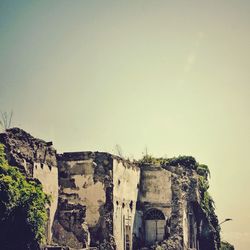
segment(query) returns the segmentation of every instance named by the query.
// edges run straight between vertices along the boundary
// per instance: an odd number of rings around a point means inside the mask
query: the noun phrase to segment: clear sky
[[[140,158],[145,150],[156,156],[164,156],[193,155],[199,162],[209,165],[212,174],[210,191],[215,200],[220,221],[230,216],[233,220],[222,225],[223,238],[235,244],[237,250],[249,250],[250,242],[250,174],[249,170],[250,140],[250,0],[185,1],[178,0],[108,1],[65,1],[50,1],[0,0],[0,110],[6,111],[14,110],[13,125],[22,127],[35,136],[52,141],[59,152],[68,151],[96,150],[114,152],[115,145],[119,144],[125,156]]]

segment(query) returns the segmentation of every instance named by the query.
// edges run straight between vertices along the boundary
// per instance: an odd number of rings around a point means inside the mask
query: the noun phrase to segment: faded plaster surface
[[[136,166],[131,163],[124,161],[119,161],[114,158],[113,165],[113,185],[114,183],[113,192],[113,203],[114,207],[113,222],[113,232],[116,244],[118,250],[123,250],[125,245],[124,239],[127,234],[130,242],[130,246],[132,246],[132,235],[133,231],[136,208],[136,204],[138,196],[140,177],[140,169]]]
[[[55,241],[60,243],[62,242],[59,231],[64,232],[60,229],[60,225],[63,225],[65,237],[70,223],[70,215],[75,218],[75,228],[74,234],[78,240],[78,242],[72,242],[71,248],[79,248],[79,242],[82,242],[82,247],[93,246],[97,246],[107,242],[111,242],[113,230],[112,220],[113,208],[113,190],[112,167],[113,161],[110,154],[98,152],[74,152],[72,153],[65,153],[58,156],[59,182],[60,189],[59,202],[64,208],[60,208],[57,218],[58,222],[54,227],[57,232],[57,237]],[[81,217],[76,218],[74,210],[78,207],[84,212]],[[81,235],[84,235],[85,239],[81,239]],[[89,235],[91,240],[89,243]]]
[[[155,238],[156,231],[161,232],[159,240],[164,238],[167,230],[167,220],[171,217],[172,207],[172,183],[171,178],[172,174],[170,171],[166,170],[159,166],[145,164],[141,167],[140,182],[139,195],[137,205],[137,209],[135,217],[135,221],[133,231],[142,244],[146,244],[151,243],[152,239],[150,238]],[[150,209],[160,210],[165,215],[165,220],[161,221],[155,226],[154,222],[151,226],[150,221],[145,221],[145,216]]]
[[[50,243],[52,237],[51,233],[52,231],[52,227],[57,207],[58,203],[58,168],[56,167],[50,167],[46,164],[36,163],[34,163],[33,174],[33,178],[34,178],[38,179],[41,183],[43,187],[43,191],[47,194],[51,196],[51,204],[49,207],[49,225],[48,236],[48,240]]]
[[[75,184],[75,188],[74,189],[70,188],[63,188],[62,191],[65,194],[74,194],[78,195],[79,199],[79,203],[85,205],[87,210],[86,211],[86,221],[89,227],[93,227],[97,225],[99,218],[100,220],[100,211],[99,213],[100,206],[104,205],[105,203],[106,196],[105,195],[104,184],[98,181],[99,182],[94,183],[93,176],[94,175],[75,175],[71,177],[73,179]]]
[[[171,204],[172,197],[171,186],[171,172],[168,171],[160,167],[156,166],[146,166],[142,168],[141,176],[141,180],[140,197],[139,195],[140,202],[154,203],[159,204],[159,203],[164,204]]]

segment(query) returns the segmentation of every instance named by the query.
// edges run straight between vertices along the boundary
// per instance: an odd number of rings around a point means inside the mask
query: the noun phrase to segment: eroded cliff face
[[[47,240],[50,244],[52,236],[51,232],[58,201],[58,172],[56,156],[56,150],[52,146],[52,142],[46,142],[42,140],[35,138],[23,130],[18,128],[7,129],[5,133],[0,133],[0,143],[4,144],[6,156],[8,161],[10,165],[18,167],[27,177],[32,178],[38,179],[42,185],[45,193],[51,196],[51,204],[48,208],[49,221],[47,227]]]

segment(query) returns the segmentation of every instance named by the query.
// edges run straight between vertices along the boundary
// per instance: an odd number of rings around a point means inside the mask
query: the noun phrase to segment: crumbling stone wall
[[[170,220],[172,200],[171,179],[172,173],[169,171],[164,169],[160,166],[149,164],[142,164],[141,167],[140,183],[139,194],[137,204],[137,208],[135,220],[134,233],[136,237],[139,246],[144,246],[150,244],[150,239],[148,238],[150,234],[149,227],[152,228],[152,238],[157,237],[154,235],[155,231],[161,231],[161,236],[167,237],[168,231],[167,233],[169,218]],[[163,221],[159,221],[158,225],[162,229],[155,229],[155,221],[150,222],[145,220],[147,214],[151,209],[161,211],[164,217]]]
[[[58,156],[59,182],[60,191],[59,192],[59,207],[53,229],[54,231],[54,241],[62,245],[66,244],[71,247],[80,249],[89,245],[98,247],[104,244],[110,244],[110,246],[105,246],[112,248],[113,242],[113,175],[112,170],[113,164],[113,160],[110,154],[95,152],[77,152],[73,153],[65,153]],[[76,211],[79,209],[83,212],[77,216]]]
[[[151,249],[186,250],[190,249],[203,250],[218,250],[219,238],[218,231],[213,228],[217,219],[216,215],[212,214],[212,221],[202,207],[201,195],[199,187],[199,175],[194,169],[177,164],[173,166],[169,164],[150,164],[138,165],[107,153],[95,152],[83,152],[56,154],[56,150],[52,147],[52,143],[37,139],[19,128],[14,128],[0,134],[0,143],[4,144],[7,157],[10,165],[17,166],[27,177],[38,179],[43,186],[44,191],[52,197],[52,201],[49,207],[49,220],[47,228],[47,234],[48,244],[53,237],[53,243],[77,249],[93,246],[99,249],[113,250],[138,249],[145,244],[145,217],[152,208],[163,213],[163,222],[165,239],[150,248]]]
[[[121,250],[125,249],[126,245],[127,249],[131,249],[133,241],[133,235],[134,221],[136,209],[136,205],[138,197],[139,186],[140,180],[140,168],[136,165],[128,161],[123,160],[117,157],[113,161],[113,204],[114,208],[113,219],[113,224],[114,238],[116,245],[117,249]]]
[[[171,178],[172,202],[171,208],[170,223],[170,237],[164,241],[159,245],[162,247],[157,249],[183,250],[189,249],[190,243],[190,235],[189,214],[190,212],[189,207],[192,202],[199,202],[198,181],[198,177],[195,171],[178,165],[179,166],[165,166],[166,169],[172,173]]]
[[[130,245],[132,248],[132,240],[133,224],[136,208],[136,204],[139,186],[140,170],[136,165],[115,156],[106,153],[94,152],[77,152],[73,153],[66,153],[58,155],[59,181],[60,190],[59,201],[59,207],[54,225],[54,241],[60,244],[66,244],[71,247],[77,248],[90,246],[94,246],[103,249],[120,249],[124,249],[125,244],[124,240],[126,234],[129,238]],[[76,207],[84,209],[85,213],[77,218],[73,215],[76,210]]]
[[[134,230],[137,235],[138,231],[137,229],[139,226],[145,229],[146,222],[145,219],[145,215],[150,208],[154,208],[163,212],[166,217],[166,229],[165,238],[149,249],[161,250],[165,249],[176,250],[185,250],[192,249],[201,250],[208,249],[213,250],[217,249],[215,238],[216,236],[211,225],[202,209],[199,185],[199,176],[195,169],[178,164],[174,166],[167,164],[149,164],[145,163],[141,165],[141,177],[140,194],[137,206],[136,218],[135,222],[136,226]],[[202,239],[202,235],[207,233],[209,230],[209,238]],[[140,237],[140,231],[139,236],[144,244],[143,239],[146,235],[143,231],[143,237]],[[167,178],[163,178],[165,174]]]
[[[42,140],[35,138],[23,130],[18,128],[7,129],[5,133],[0,133],[0,143],[5,144],[5,150],[8,161],[10,165],[18,167],[26,176],[30,178],[34,178],[38,179],[41,183],[43,187],[45,193],[51,196],[51,205],[48,207],[49,211],[49,220],[47,228],[47,238],[48,244],[51,240],[51,230],[57,206],[58,196],[58,173],[56,155],[56,150],[52,146],[52,142],[46,142]]]
[[[216,233],[202,208],[199,187],[199,176],[195,170],[178,164],[177,166],[162,165],[162,167],[166,169],[172,173],[171,181],[172,199],[170,223],[170,237],[152,247],[153,249],[162,250],[184,250],[188,249],[205,250],[218,250],[218,244],[216,241]]]

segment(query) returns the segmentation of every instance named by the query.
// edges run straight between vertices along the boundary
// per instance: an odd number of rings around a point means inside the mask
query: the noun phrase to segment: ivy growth
[[[147,154],[143,156],[144,157],[137,162],[140,164],[151,164],[169,166],[179,166],[177,165],[183,166],[187,168],[196,170],[197,169],[199,164],[196,161],[194,157],[190,156],[182,156],[170,158],[162,158],[164,157],[156,158]]]
[[[50,203],[50,198],[44,193],[41,184],[33,180],[27,180],[25,176],[15,167],[10,166],[5,158],[4,147],[1,143],[0,146],[0,233],[0,244],[3,249],[36,249],[40,243],[44,243],[45,239],[45,225],[47,221],[47,216],[46,205]]]
[[[218,219],[215,212],[215,204],[213,199],[209,193],[208,191],[209,187],[208,177],[210,177],[210,172],[208,166],[202,164],[198,166],[197,170],[196,170],[199,175],[199,189],[201,200],[201,207],[207,219],[210,226],[210,232],[214,232],[215,238],[215,240],[217,244],[217,248],[221,247],[220,246],[220,228],[219,224]]]

